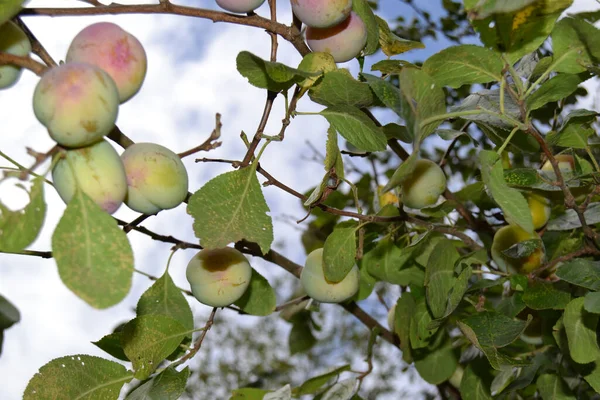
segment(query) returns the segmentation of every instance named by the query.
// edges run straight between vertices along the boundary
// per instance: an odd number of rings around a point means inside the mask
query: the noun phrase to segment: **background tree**
[[[173,250],[223,247],[232,243],[243,253],[266,260],[299,278],[302,267],[271,248],[274,236],[259,180],[301,200],[308,210],[302,238],[307,254],[323,246],[324,275],[333,283],[344,279],[356,261],[360,269],[359,289],[352,300],[339,307],[315,304],[284,276],[268,282],[255,270],[245,295],[226,311],[215,310],[195,324],[185,298],[165,272],[139,299],[135,317],[95,344],[126,364],[127,370],[115,362],[76,354],[52,361],[32,377],[25,398],[74,397],[86,391],[96,398],[116,398],[121,389],[131,398],[143,398],[153,392],[177,398],[186,390],[190,398],[226,398],[234,387],[233,398],[286,398],[303,396],[323,398],[378,398],[386,393],[404,397],[389,380],[406,368],[437,387],[440,397],[462,398],[592,397],[600,389],[596,365],[600,352],[595,335],[599,312],[596,305],[598,244],[597,232],[598,164],[594,155],[596,111],[573,108],[581,83],[597,73],[596,13],[581,13],[556,22],[571,1],[530,1],[442,3],[449,14],[438,20],[408,0],[420,18],[394,27],[377,18],[367,3],[354,0],[353,10],[366,26],[359,62],[363,67],[379,48],[389,57],[354,76],[309,53],[296,18],[290,28],[278,22],[273,1],[271,19],[188,8],[161,1],[159,5],[106,6],[94,3],[86,9],[20,9],[19,1],[3,9],[3,28],[20,26],[41,62],[10,50],[0,54],[0,63],[23,67],[47,78],[57,65],[21,20],[30,16],[153,12],[192,16],[259,27],[273,34],[270,60],[242,51],[237,58],[237,70],[253,85],[267,90],[267,101],[256,134],[246,140],[247,152],[236,160],[201,158],[202,163],[227,164],[234,168],[193,190],[186,200],[200,245],[143,227],[149,213],[128,222],[114,219],[99,207],[79,179],[70,197],[61,193],[61,179],[54,174],[54,185],[69,205],[53,234],[52,252],[27,249],[42,227],[45,213],[42,163],[54,155],[55,172],[61,162],[77,163],[64,148],[86,146],[98,138],[62,144],[41,110],[35,114],[61,146],[37,156],[31,168],[15,162],[5,178],[31,180],[30,203],[21,213],[2,207],[1,251],[55,259],[64,284],[90,305],[102,309],[120,302],[127,293],[134,268],[126,233],[133,231],[174,245]],[[325,149],[314,149],[314,159],[325,164],[323,180],[314,189],[302,195],[260,165],[261,156],[284,141],[287,127],[304,114],[298,106],[302,95],[326,107],[320,114],[330,123]],[[442,167],[451,189],[441,188],[443,201],[429,200],[423,188],[407,209],[411,181],[419,181],[421,159],[431,159]],[[485,46],[453,45],[419,64],[393,57],[420,46],[423,39],[439,34],[458,44],[474,40],[472,26]],[[276,64],[278,36],[290,42],[305,59],[298,65]],[[199,146],[178,155],[182,158],[220,146],[221,123],[218,115],[213,133]],[[277,101],[285,102],[285,115],[276,135],[264,131]],[[288,349],[273,344],[285,339],[275,310],[290,324],[289,352],[305,354],[289,360]],[[15,308],[2,298],[2,330],[19,320]],[[135,148],[127,134],[115,126],[106,137],[123,148]],[[395,113],[397,121],[383,125],[378,116],[382,109]],[[380,324],[391,299],[390,331]],[[274,287],[291,301],[276,306]],[[182,364],[202,359],[192,376]],[[324,366],[333,368],[332,372],[308,381]],[[42,110],[54,99],[36,98]],[[258,319],[258,325],[243,328],[241,322]],[[151,191],[144,194],[151,203],[159,202]],[[226,323],[241,324],[231,330]]]

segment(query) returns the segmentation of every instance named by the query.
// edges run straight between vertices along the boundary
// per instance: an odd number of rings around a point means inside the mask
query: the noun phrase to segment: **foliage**
[[[394,389],[391,385],[376,388],[369,380],[390,378],[376,369],[388,368],[398,374],[410,365],[445,398],[596,398],[600,390],[600,348],[597,337],[600,308],[599,166],[597,159],[597,112],[572,107],[583,82],[599,74],[600,32],[589,21],[597,17],[579,13],[558,20],[572,0],[443,1],[447,16],[438,21],[409,1],[422,19],[390,27],[377,13],[377,5],[355,0],[352,8],[366,24],[367,43],[358,58],[360,73],[332,66],[328,56],[310,52],[298,27],[251,14],[232,20],[230,14],[173,6],[167,0],[143,9],[257,26],[291,43],[305,59],[296,66],[276,62],[276,40],[270,59],[244,51],[237,56],[236,67],[249,84],[266,91],[267,99],[260,125],[251,139],[241,135],[248,150],[236,160],[204,160],[228,163],[233,168],[190,192],[185,201],[198,242],[190,243],[142,227],[146,214],[129,223],[115,220],[81,189],[77,188],[52,236],[52,253],[28,249],[43,227],[46,214],[44,174],[23,166],[0,152],[17,170],[3,177],[31,180],[30,204],[16,212],[0,203],[0,252],[54,258],[63,284],[92,307],[103,309],[121,302],[130,289],[134,256],[127,234],[132,229],[180,248],[220,248],[232,245],[245,254],[260,257],[299,278],[303,268],[274,250],[273,218],[260,184],[278,187],[303,204],[310,219],[302,224],[306,254],[323,247],[324,278],[340,283],[357,264],[360,278],[359,289],[351,299],[330,309],[307,298],[301,288],[284,304],[276,306],[275,291],[291,293],[281,280],[271,282],[254,270],[247,292],[231,306],[239,319],[258,318],[265,337],[246,329],[228,333],[217,307],[206,321],[195,322],[188,304],[189,290],[175,287],[167,269],[139,299],[135,317],[94,344],[120,362],[86,355],[68,355],[48,362],[30,381],[23,398],[116,398],[125,391],[128,399],[193,397],[194,392],[212,390],[233,399],[288,399],[306,396],[321,400],[371,398]],[[315,186],[306,196],[283,183],[262,167],[259,160],[285,138],[285,130],[298,118],[324,118],[328,123],[323,176],[306,178]],[[401,186],[414,175],[419,159],[433,159],[455,185],[445,190],[435,205],[417,210],[403,206]],[[509,264],[490,257],[496,231],[506,225],[517,226],[528,235],[535,232],[527,197],[532,192],[547,198],[552,206],[549,223],[537,232],[542,241],[519,238],[500,251]],[[417,65],[401,59],[404,52],[421,47],[423,39],[441,33],[456,43]],[[8,2],[9,9],[0,8],[0,23],[17,13],[16,22],[31,14],[80,15],[82,9],[20,9],[20,2]],[[41,61],[0,52],[0,63],[27,68],[41,75],[56,65],[44,55]],[[182,366],[194,357],[215,358],[219,343],[233,349],[216,368],[214,363],[195,371]],[[280,134],[267,137],[264,130],[276,100],[286,103]],[[0,335],[20,319],[17,308],[0,295]],[[395,297],[389,330],[378,323],[380,303],[385,294]],[[219,147],[220,123],[217,115],[215,130],[203,145],[178,155],[182,157]],[[275,323],[276,313],[289,323],[288,352],[272,347],[283,335]],[[87,14],[134,12],[138,6],[93,6]],[[296,109],[302,96],[325,107],[316,114]],[[125,149],[133,143],[117,126],[107,137]],[[396,120],[384,127],[372,111],[384,110]],[[558,153],[573,158],[573,170],[559,169]],[[376,58],[378,48],[388,57],[365,69],[365,59]],[[356,344],[348,354],[334,354],[349,341]],[[42,156],[60,158],[64,149],[59,146]],[[475,35],[483,45],[460,44]],[[343,309],[358,319],[337,316]],[[354,167],[351,157],[366,161]],[[30,35],[39,52],[43,45]],[[540,168],[548,160],[553,170]]]

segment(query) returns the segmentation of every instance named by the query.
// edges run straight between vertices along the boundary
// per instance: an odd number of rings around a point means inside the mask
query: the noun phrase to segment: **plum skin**
[[[0,25],[0,52],[4,52],[9,54],[26,57],[31,51],[31,44],[27,36],[17,25],[10,21]],[[0,89],[8,88],[14,85],[18,80],[21,75],[22,69],[23,68],[12,65],[0,66]]]
[[[242,297],[249,286],[252,274],[252,269],[246,257],[236,249],[227,247],[214,249],[203,249],[189,261],[186,271],[186,276],[194,296],[200,303],[213,307],[222,307],[229,306]]]
[[[188,190],[188,174],[179,156],[164,146],[152,143],[137,143],[128,147],[121,156],[127,178],[128,189],[125,201],[126,205],[133,210],[147,214],[154,214],[162,210],[176,207],[185,200]]]
[[[58,193],[65,203],[69,202],[75,193],[77,186],[109,214],[113,213],[121,206],[127,191],[127,185],[124,167],[116,151],[107,141],[103,140],[90,146],[66,151],[65,157],[57,161],[52,171],[53,183]]]
[[[550,200],[546,197],[540,194],[536,193],[531,193],[527,195],[527,199],[532,218],[533,225],[535,230],[542,228],[548,221],[550,217],[551,211],[551,204]]]
[[[505,256],[502,251],[507,249],[516,244],[523,241],[541,238],[536,232],[528,232],[517,225],[508,225],[501,228],[495,233],[491,250],[492,258],[504,272],[513,272],[526,274],[531,272],[538,268],[543,263],[545,256],[545,252],[543,246],[537,249],[529,256],[517,259]]]
[[[303,287],[307,294],[313,299],[323,303],[340,303],[350,298],[358,291],[359,285],[359,269],[355,264],[345,278],[339,282],[335,283],[327,281],[324,275],[323,266],[323,248],[312,251],[306,258],[305,266],[302,270],[300,279]]]
[[[402,199],[405,206],[412,208],[419,209],[435,204],[441,194],[445,191],[447,182],[443,170],[437,164],[430,160],[422,159],[416,161],[414,172],[401,184]]]
[[[307,44],[313,52],[323,52],[330,53],[333,57],[336,63],[346,62],[357,56],[365,46],[367,41],[367,32],[366,25],[356,13],[351,12],[348,18],[343,21],[339,24],[328,28],[316,28],[308,27],[306,30],[306,36]]]
[[[141,87],[147,71],[147,58],[145,50],[137,38],[114,23],[100,22],[88,26],[78,33],[71,42],[66,57],[66,62],[82,62],[94,65],[105,71],[114,81],[118,90],[120,103],[127,101],[137,93]]]
[[[328,28],[338,24],[345,20],[352,10],[352,0],[291,0],[291,5],[294,15],[308,27],[317,28]]]
[[[265,0],[216,0],[217,5],[223,9],[235,13],[248,13],[255,10],[263,4]]]
[[[90,64],[80,63],[66,63],[51,69],[42,76],[35,89],[33,99],[33,105],[35,116],[48,130],[51,137],[59,144],[66,147],[82,147],[98,141],[113,129],[117,118],[119,102],[117,89],[112,79],[102,70]]]

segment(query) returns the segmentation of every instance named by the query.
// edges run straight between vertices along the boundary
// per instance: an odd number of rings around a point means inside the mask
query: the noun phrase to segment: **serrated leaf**
[[[376,247],[367,252],[364,256],[362,262],[372,276],[374,276],[378,279],[391,283],[406,286],[413,284],[422,284],[424,277],[423,271],[417,268],[411,267],[409,262],[413,257],[414,248],[400,248],[396,246],[392,240],[382,239],[377,243]],[[415,269],[420,271],[416,273]]]
[[[590,313],[584,310],[584,304],[585,300],[582,296],[573,300],[566,306],[563,317],[563,321],[567,337],[570,356],[576,363],[585,364],[591,362],[600,357],[600,350],[596,338],[596,327],[600,318],[600,315]]]
[[[35,374],[29,382],[23,396],[23,400],[52,399],[61,399],[68,400],[72,399],[91,400],[100,399],[117,400],[122,386],[133,378],[132,372],[127,371],[125,367],[118,363],[93,356],[82,354],[58,358],[51,361],[40,368],[39,372]]]
[[[450,342],[449,341],[444,345],[435,349],[426,349],[424,357],[422,358],[415,359],[415,367],[419,373],[420,376],[427,382],[434,385],[440,384],[450,378],[458,366],[458,361]]]
[[[370,74],[365,73],[361,73],[361,76],[364,77],[371,89],[383,104],[400,116],[402,115],[401,103],[402,103],[400,90],[390,82],[382,79]]]
[[[468,365],[463,375],[460,385],[460,394],[464,400],[492,400],[488,384],[485,383],[475,370],[472,365]]]
[[[350,378],[338,382],[328,389],[325,393],[321,398],[321,400],[350,400],[353,396],[356,390],[357,382],[357,378]]]
[[[325,73],[320,81],[310,89],[309,94],[312,101],[329,107],[334,106],[352,106],[360,108],[372,105],[374,101],[374,96],[367,83],[357,81],[346,68]]]
[[[364,0],[352,0],[352,9],[360,18],[366,26],[367,32],[367,40],[365,48],[363,50],[364,55],[371,55],[377,51],[379,44],[379,28],[377,20],[368,1]]]
[[[424,298],[419,298],[415,304],[414,312],[412,316],[412,321],[410,325],[410,344],[413,349],[420,349],[428,347],[430,344],[430,340],[437,331],[437,327],[432,326],[433,319]],[[417,357],[413,354],[415,358]]]
[[[125,354],[122,347],[121,342],[121,332],[113,332],[113,333],[106,335],[96,342],[91,342],[93,344],[107,353],[116,358],[125,361],[130,361]]]
[[[545,373],[539,376],[536,382],[540,395],[543,400],[575,400],[576,398],[565,382],[557,375]]]
[[[528,307],[534,310],[555,309],[559,310],[564,309],[571,299],[571,295],[566,284],[543,282],[536,282],[534,281],[528,286],[523,295],[522,299]]]
[[[412,355],[410,343],[410,336],[412,320],[412,316],[414,315],[415,307],[415,301],[411,292],[404,292],[401,297],[397,299],[394,317],[394,330],[400,340],[400,348],[402,352],[402,358],[405,362],[410,364],[412,361]]]
[[[447,307],[448,297],[449,293],[453,286],[455,281],[454,272],[454,265],[459,256],[455,248],[449,240],[443,240],[436,245],[427,263],[425,279],[425,285],[427,296],[427,302],[434,318],[440,318],[444,316]]]
[[[125,400],[178,400],[184,391],[190,374],[189,367],[185,367],[182,371],[178,372],[172,368],[168,368],[162,372],[138,387],[125,398]]]
[[[503,255],[509,258],[518,259],[525,257],[527,257],[536,252],[536,250],[543,246],[542,240],[538,239],[531,239],[522,241],[506,249],[501,251]]]
[[[21,7],[25,0],[0,0],[0,25],[11,19],[11,18],[20,12]]]
[[[382,151],[386,149],[387,145],[387,140],[382,130],[376,126],[374,122],[364,113],[355,107],[349,106],[336,106],[329,107],[320,112],[337,132],[349,142],[360,150],[369,151]]]
[[[187,211],[194,219],[193,225],[195,233],[205,248],[222,248],[230,243],[245,239],[249,241],[258,243],[264,255],[268,252],[273,241],[273,229],[271,217],[267,214],[269,210],[254,168],[250,166],[242,169],[221,174],[208,182],[190,197]]]
[[[52,250],[62,282],[72,291],[90,305],[100,309],[112,306],[123,300],[130,290],[134,267],[133,262],[133,253],[126,234],[118,227],[116,221],[102,209],[82,191],[77,190],[69,203],[52,236]]]
[[[343,280],[355,264],[356,250],[356,235],[357,225],[356,221],[345,221],[338,224],[327,238],[324,245],[323,252],[323,267],[325,278],[331,282],[339,282]]]
[[[449,47],[428,58],[423,65],[422,69],[441,85],[456,88],[466,84],[484,83],[501,80],[504,63],[498,53],[483,47],[472,45],[461,45]]]
[[[581,222],[577,214],[574,210],[570,209],[565,211],[565,213],[549,221],[547,226],[547,230],[552,231],[564,231],[576,229],[581,227]],[[600,203],[596,202],[597,203],[591,203],[586,209],[583,215],[585,220],[588,225],[594,225],[600,222]]]
[[[593,261],[582,259],[574,259],[559,266],[556,272],[557,277],[574,285],[583,287],[595,291],[600,291],[600,261]]]
[[[32,243],[37,237],[42,228],[45,219],[46,209],[46,205],[44,199],[44,189],[43,191],[44,179],[41,177],[36,177],[29,193],[30,202],[22,209],[17,211],[11,211],[0,203],[0,251],[18,252],[24,249]],[[2,13],[0,7],[0,17]]]
[[[245,312],[252,315],[263,316],[269,315],[275,310],[276,304],[276,300],[275,293],[266,278],[253,269],[249,287],[241,298],[234,303],[236,305]]]
[[[236,61],[237,69],[241,75],[248,79],[251,84],[259,88],[266,89],[275,92],[285,91],[295,84],[303,81],[304,79],[320,75],[319,73],[312,73],[303,71],[289,67],[281,63],[266,61],[255,55],[247,51],[243,51],[238,54]]]
[[[142,380],[147,378],[158,368],[159,364],[177,348],[181,342],[190,332],[181,325],[181,323],[174,319],[163,315],[144,315],[136,318],[127,323],[122,330],[121,339],[121,344],[126,355],[132,362],[136,378]]]
[[[461,322],[469,327],[476,336],[476,346],[501,348],[507,346],[513,342],[518,338],[528,325],[528,321],[514,320],[504,315],[488,311],[484,311],[465,318]],[[468,337],[470,341],[474,338]]]
[[[571,95],[582,81],[579,75],[565,74],[559,74],[545,82],[534,92],[526,99],[526,106],[528,110],[536,110],[542,107],[548,103],[557,101]]]
[[[164,315],[172,318],[180,322],[183,327],[188,330],[192,330],[194,326],[192,313],[188,303],[180,289],[176,287],[167,270],[154,284],[143,293],[138,302],[136,310],[137,316],[148,315]]]
[[[422,43],[414,41],[403,39],[394,34],[389,27],[386,21],[378,16],[376,16],[377,23],[379,27],[379,43],[384,54],[389,57],[400,54],[415,49],[421,49],[426,47]]]
[[[519,191],[508,186],[505,181],[501,162],[498,155],[492,151],[484,150],[479,153],[479,158],[481,165],[481,170],[482,178],[489,190],[493,199],[497,202],[504,214],[507,222],[518,225],[526,231],[533,232],[533,224],[530,210],[527,201]]]
[[[323,385],[324,385],[332,379],[339,376],[343,372],[347,371],[351,369],[350,365],[345,365],[334,369],[324,374],[313,377],[303,383],[297,388],[292,390],[293,396],[297,397],[309,394],[313,394],[319,391]]]
[[[553,51],[554,53],[552,62],[549,69],[559,72],[573,74],[584,72],[586,70],[586,66],[595,64],[591,59],[590,50],[587,43],[584,39],[582,33],[597,35],[597,29],[590,24],[580,19],[568,17],[560,20],[553,29],[552,34]]]

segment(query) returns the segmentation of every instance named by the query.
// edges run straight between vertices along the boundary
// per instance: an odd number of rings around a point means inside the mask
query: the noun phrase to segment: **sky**
[[[235,58],[240,51],[247,50],[268,60],[271,42],[265,32],[258,29],[197,19],[155,15],[128,15],[91,17],[29,17],[24,20],[55,59],[63,60],[71,39],[84,27],[98,21],[114,21],[142,41],[148,56],[148,72],[142,89],[135,97],[120,107],[117,125],[136,142],[156,142],[178,153],[202,143],[214,127],[215,112],[222,113],[222,147],[200,157],[240,159],[246,150],[238,135],[243,130],[251,137],[259,122],[265,99],[264,91],[253,87],[235,70]],[[0,292],[18,307],[22,321],[6,331],[0,362],[0,400],[20,399],[28,381],[41,366],[54,358],[81,353],[111,358],[90,343],[109,333],[115,326],[134,317],[134,308],[140,296],[151,283],[146,277],[135,273],[131,291],[123,302],[106,310],[96,310],[75,296],[60,281],[54,260],[0,254]],[[299,116],[294,119],[283,142],[270,145],[260,161],[263,167],[281,181],[301,192],[319,184],[324,168],[319,163],[305,161],[312,155],[306,140],[323,150],[327,123],[320,116]],[[33,115],[31,100],[38,77],[26,70],[16,86],[0,93],[0,149],[26,166],[33,162],[24,150],[27,146],[44,153],[55,144]],[[293,221],[303,218],[305,212],[297,199],[273,187],[266,187],[264,193],[274,218],[274,247],[302,265],[305,256],[300,240],[300,231]],[[162,275],[171,247],[133,232],[128,235],[134,250],[136,268],[155,275]],[[192,242],[196,241],[190,219],[184,205],[146,220],[144,227]],[[48,210],[44,229],[30,249],[49,250],[51,234],[65,207],[53,188],[46,186]],[[190,190],[195,191],[214,176],[229,170],[229,166],[218,164],[194,164],[194,156],[184,159],[190,180]],[[15,187],[16,181],[11,179],[0,183],[0,200],[13,209],[22,207],[27,200],[26,193]],[[196,251],[183,249],[174,255],[170,270],[176,285],[186,287],[185,267]],[[278,59],[292,67],[302,59],[292,46],[280,39]],[[284,114],[283,102],[278,98],[266,134],[277,134]],[[82,6],[81,2],[69,0],[33,0],[29,6]],[[251,264],[264,276],[273,276],[276,266],[252,258]],[[576,0],[572,12],[599,8],[595,0]],[[292,21],[288,2],[280,1],[277,8],[280,21]],[[190,302],[194,315],[201,322],[211,309],[195,302]],[[382,0],[383,16],[397,13],[396,0]],[[428,48],[414,52],[413,57],[422,59],[440,49],[427,42]],[[118,219],[131,220],[139,215],[122,206],[115,215]],[[177,3],[218,10],[212,1],[190,1]],[[297,108],[301,111],[317,111],[323,108],[304,99]],[[256,11],[261,15],[268,16],[268,7],[266,3]],[[355,60],[344,65],[356,73],[358,65]],[[382,115],[384,123],[393,121],[394,117]],[[140,3],[127,0],[124,4]]]

